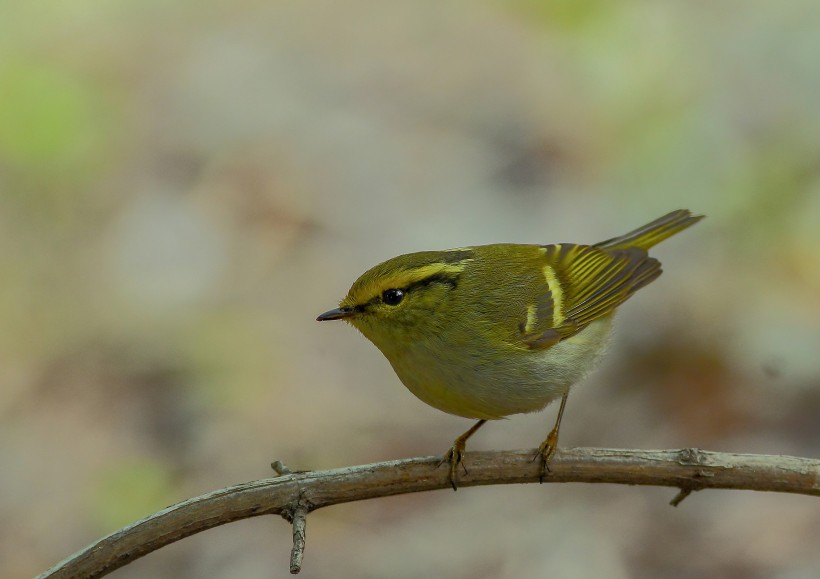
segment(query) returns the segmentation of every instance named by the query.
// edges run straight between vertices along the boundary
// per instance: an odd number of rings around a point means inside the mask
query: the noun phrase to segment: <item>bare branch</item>
[[[42,574],[39,578],[101,577],[148,553],[188,536],[226,523],[259,515],[278,514],[293,522],[294,544],[291,560],[291,572],[298,572],[304,548],[305,518],[308,512],[329,505],[393,495],[450,488],[447,469],[436,469],[441,457],[424,457],[322,471],[287,473],[288,469],[280,464],[281,476],[228,487],[171,506],[103,538]],[[693,491],[710,488],[781,492],[820,496],[820,460],[790,457],[707,452],[695,449],[653,451],[578,448],[557,451],[550,464],[550,471],[544,482],[573,482],[668,486],[682,489],[672,503],[676,505]],[[531,460],[534,449],[502,452],[469,452],[464,455],[470,472],[459,480],[459,487],[483,485],[538,482],[541,466]]]

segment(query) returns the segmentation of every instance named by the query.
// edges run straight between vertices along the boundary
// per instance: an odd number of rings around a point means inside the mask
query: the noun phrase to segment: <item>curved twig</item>
[[[279,462],[277,470],[282,476],[232,486],[178,503],[115,532],[73,555],[42,574],[38,578],[101,577],[148,553],[188,536],[226,523],[259,515],[278,514],[294,523],[294,547],[291,560],[291,572],[298,573],[304,547],[305,518],[309,512],[328,505],[393,495],[450,488],[447,469],[435,469],[441,457],[424,457],[322,471],[292,472]],[[672,502],[675,506],[693,491],[709,488],[783,492],[820,496],[820,460],[791,457],[708,452],[695,449],[653,451],[578,448],[558,451],[550,464],[550,472],[543,482],[576,482],[668,486],[682,489]],[[501,452],[471,452],[464,455],[469,472],[458,481],[461,486],[538,482],[540,465],[532,461],[533,449]]]

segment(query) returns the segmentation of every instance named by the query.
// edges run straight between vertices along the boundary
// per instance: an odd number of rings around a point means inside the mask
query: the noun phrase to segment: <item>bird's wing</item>
[[[636,247],[607,250],[585,245],[567,244],[542,246],[543,259],[542,272],[545,290],[535,303],[529,306],[526,320],[519,326],[523,343],[531,349],[543,349],[573,335],[595,320],[609,315],[638,289],[649,283],[661,274],[660,262],[648,256],[646,250]]]

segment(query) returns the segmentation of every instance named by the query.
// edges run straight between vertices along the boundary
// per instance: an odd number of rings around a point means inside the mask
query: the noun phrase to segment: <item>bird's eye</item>
[[[388,289],[383,292],[382,297],[382,301],[386,304],[391,306],[395,306],[399,304],[403,299],[405,295],[404,291],[397,289]]]

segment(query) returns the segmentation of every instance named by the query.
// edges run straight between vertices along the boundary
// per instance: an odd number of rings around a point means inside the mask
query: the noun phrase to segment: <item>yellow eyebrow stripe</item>
[[[553,327],[558,327],[564,322],[563,309],[563,302],[564,294],[554,268],[546,264],[542,270],[553,301]],[[528,312],[528,322],[529,320],[529,310]]]
[[[381,295],[386,289],[395,288],[403,289],[435,276],[446,275],[455,276],[463,272],[467,264],[471,259],[465,259],[455,263],[449,263],[437,262],[414,268],[401,270],[390,276],[371,278],[350,292],[341,305],[352,306],[367,302]]]
[[[467,262],[472,260],[465,260],[455,264],[435,263],[420,267],[404,271],[386,281],[381,285],[401,288],[406,287],[414,283],[436,275],[458,274],[464,271]]]

